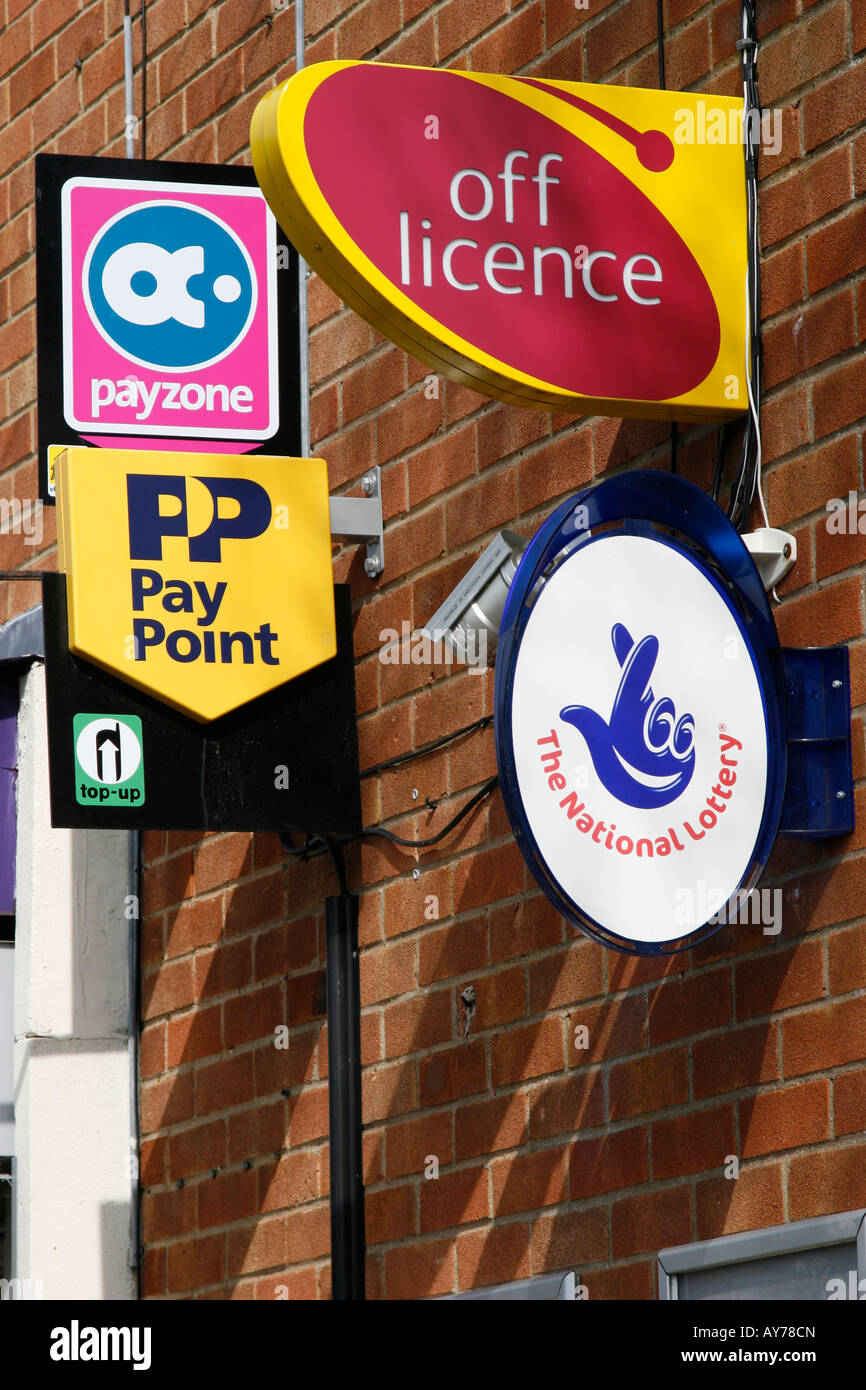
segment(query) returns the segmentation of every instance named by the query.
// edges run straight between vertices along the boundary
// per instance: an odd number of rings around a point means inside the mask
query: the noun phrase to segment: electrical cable
[[[468,815],[475,806],[495,789],[499,781],[498,774],[487,781],[470,799],[458,813],[435,835],[426,839],[412,840],[401,837],[383,827],[378,826],[365,828],[360,832],[361,837],[380,836],[401,847],[424,848],[437,844]]]
[[[289,834],[279,834],[280,842],[283,848],[292,858],[304,861],[318,857],[325,853],[330,852],[337,867],[337,851],[357,839],[376,837],[381,837],[398,846],[409,848],[428,848],[438,843],[458,825],[499,783],[498,775],[489,779],[435,835],[417,840],[402,837],[382,826],[363,827],[358,833],[335,837],[328,837],[318,834],[306,834],[303,846],[293,845]],[[342,868],[337,868],[339,878]],[[345,884],[345,877],[340,881]]]
[[[406,762],[425,755],[471,732],[485,728],[493,721],[493,715],[486,715],[476,721],[453,732],[424,745],[420,748],[403,753],[362,770],[359,775],[362,779],[401,765]]]
[[[759,264],[757,170],[757,148],[761,119],[757,82],[757,59],[758,49],[754,0],[742,0],[741,19],[741,36],[736,46],[740,54],[743,85],[743,134],[744,138],[747,212],[747,268],[745,284],[746,350],[745,364],[748,410],[740,464],[732,485],[728,515],[740,532],[747,528],[756,493],[764,523],[769,525],[761,483],[762,449],[760,414],[762,375],[761,306]]]

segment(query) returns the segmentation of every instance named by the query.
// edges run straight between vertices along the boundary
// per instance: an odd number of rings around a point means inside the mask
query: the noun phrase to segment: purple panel
[[[0,678],[0,768],[13,769],[17,766],[17,718],[18,704],[17,677],[13,680]]]
[[[16,821],[15,792],[16,772],[0,768],[0,914],[15,914],[15,877]]]

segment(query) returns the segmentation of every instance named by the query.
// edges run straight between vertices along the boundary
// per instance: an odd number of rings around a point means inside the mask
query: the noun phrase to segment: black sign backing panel
[[[70,402],[64,400],[64,252],[62,236],[62,203],[64,186],[77,179],[91,179],[161,183],[258,189],[253,170],[236,166],[214,166],[183,162],[135,161],[120,159],[41,154],[35,156],[39,490],[43,501],[53,505],[54,499],[48,488],[48,446],[68,444],[99,446],[101,431],[70,424]],[[277,424],[267,438],[219,440],[220,451],[297,457],[301,455],[298,282],[298,256],[276,224],[276,334],[278,349]],[[155,440],[144,434],[126,434],[120,425],[104,435],[106,447],[154,448]],[[205,452],[216,437],[204,427],[199,435],[176,437],[175,449]],[[174,373],[182,384],[197,374],[182,366]],[[161,436],[158,443],[167,448],[172,436]],[[159,193],[160,198],[171,198],[170,193]]]
[[[283,831],[349,835],[361,830],[361,818],[350,591],[348,585],[335,585],[338,649],[337,656],[211,724],[200,724],[71,654],[68,647],[65,574],[43,577],[43,600],[52,824],[56,827],[83,828]],[[75,716],[114,717],[141,731],[142,765],[128,785],[143,788],[139,805],[112,797],[113,805],[79,801],[82,779],[75,755]],[[103,776],[115,747],[103,732],[99,773]]]

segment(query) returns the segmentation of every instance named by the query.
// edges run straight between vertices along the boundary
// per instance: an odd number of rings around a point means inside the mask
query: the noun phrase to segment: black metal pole
[[[358,947],[358,895],[343,893],[325,899],[326,932],[330,1144],[330,1190],[332,1299],[337,1300],[363,1301],[365,1297],[365,1250],[360,1043],[360,1000]]]

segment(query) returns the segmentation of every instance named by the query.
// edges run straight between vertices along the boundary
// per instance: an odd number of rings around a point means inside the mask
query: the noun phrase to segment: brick
[[[254,942],[256,980],[261,980],[299,970],[316,962],[318,958],[317,936],[315,919],[307,918],[302,920],[284,923],[258,934]]]
[[[376,410],[402,392],[406,386],[406,355],[394,347],[390,347],[376,358],[366,360],[358,369],[345,375],[342,379],[342,424],[349,423],[361,415]]]
[[[570,1012],[567,1025],[567,1056],[570,1065],[578,1067],[645,1049],[647,1041],[646,1026],[646,1001],[641,995],[622,999],[614,999],[600,1005],[581,1005]]]
[[[730,1020],[730,978],[727,968],[703,973],[695,977],[664,982],[648,995],[649,1037],[652,1047],[692,1034],[708,1031],[725,1025]]]
[[[792,1157],[790,1164],[788,1186],[789,1220],[807,1219],[818,1215],[849,1210],[866,1204],[866,1143]]]
[[[601,1071],[595,1070],[572,1075],[563,1080],[557,1080],[532,1088],[529,1098],[529,1134],[534,1139],[551,1137],[592,1128],[603,1123],[605,1118],[604,1086]]]
[[[300,1093],[289,1100],[290,1132],[292,1148],[327,1135],[329,1118],[328,1105],[328,1087],[323,1085],[316,1087],[307,1086]]]
[[[648,1250],[656,1251],[666,1246],[687,1243],[691,1234],[690,1197],[689,1190],[685,1185],[662,1190],[648,1191],[614,1202],[611,1212],[611,1251],[615,1259]]]
[[[191,901],[178,908],[170,910],[167,915],[167,933],[165,951],[166,958],[185,954],[199,947],[213,944],[219,939],[222,929],[222,903],[218,897],[199,901]]]
[[[226,936],[238,935],[271,922],[284,915],[284,871],[281,867],[270,873],[239,884],[231,884],[226,891],[224,924]]]
[[[735,1150],[734,1110],[732,1105],[701,1110],[653,1124],[653,1176],[658,1179],[678,1177],[697,1172],[704,1172],[723,1167],[728,1158]]]
[[[422,1107],[444,1104],[463,1097],[477,1094],[486,1089],[485,1045],[479,1040],[470,1039],[452,1048],[441,1050],[419,1060],[419,1097]]]
[[[784,1019],[782,1025],[783,1063],[786,1077],[800,1075],[861,1060],[866,1054],[866,995],[827,1004]]]
[[[413,940],[397,942],[363,951],[360,958],[360,997],[362,1007],[409,992],[414,986],[416,977],[416,944]]]
[[[700,1040],[693,1045],[693,1083],[695,1100],[730,1091],[734,1091],[778,1078],[778,1065],[776,1053],[776,1025],[772,1024],[745,1028],[729,1028],[721,1035]]]
[[[804,296],[804,250],[802,241],[798,240],[786,247],[763,257],[761,271],[762,313],[767,319],[799,302]],[[768,331],[764,329],[765,339]]]
[[[521,893],[524,885],[524,862],[516,845],[505,845],[500,847],[488,850],[461,861],[454,866],[454,897],[455,911],[461,912]]]
[[[815,433],[818,438],[866,416],[866,365],[861,358],[845,364],[827,373],[813,384],[813,404]]]
[[[866,205],[860,202],[828,225],[817,230],[807,237],[806,250],[808,289],[811,295],[864,267],[864,238],[866,234]]]
[[[140,1092],[141,1128],[146,1133],[182,1122],[192,1117],[194,1092],[192,1073],[163,1078],[142,1086]]]
[[[656,17],[655,6],[648,0],[639,0],[624,9],[617,9],[594,25],[586,36],[585,81],[596,82],[645,45],[656,32]]]
[[[686,1100],[688,1091],[686,1050],[674,1048],[663,1051],[654,1051],[611,1068],[609,1081],[610,1120],[622,1119],[679,1104]]]
[[[425,1050],[444,1042],[452,1041],[454,1034],[454,1024],[452,1016],[452,993],[448,988],[432,994],[426,994],[401,1001],[386,1008],[384,1012],[385,1028],[385,1057],[406,1056],[413,1052]]]
[[[374,1192],[366,1191],[365,1196],[365,1235],[367,1246],[373,1246],[388,1241],[398,1240],[417,1233],[417,1191],[414,1184],[404,1184],[398,1187],[387,1188]],[[430,1186],[438,1185],[432,1182]]]
[[[282,1101],[234,1112],[228,1119],[228,1158],[232,1163],[267,1154],[274,1154],[288,1145],[288,1129],[286,1103]]]
[[[775,1012],[821,998],[824,992],[823,977],[823,954],[821,942],[801,941],[795,946],[771,954],[739,962],[735,971],[735,990],[737,1017],[741,1020]]]
[[[488,1172],[485,1165],[478,1166],[449,1173],[440,1173],[438,1179],[422,1182],[420,1192],[420,1229],[423,1234],[438,1231],[487,1218],[491,1214],[490,1206]]]
[[[449,500],[446,507],[446,528],[449,547],[453,549],[503,525],[510,524],[518,511],[516,480],[512,469],[486,477],[463,491],[460,495]]]
[[[765,383],[769,388],[841,353],[854,346],[856,341],[853,296],[849,290],[845,290],[764,332]]]
[[[458,1161],[495,1152],[499,1150],[519,1147],[525,1143],[527,1133],[525,1096],[518,1093],[460,1106],[455,1113],[454,1125],[455,1143],[455,1156]]]
[[[719,1236],[781,1224],[785,1219],[782,1164],[742,1167],[736,1180],[720,1175],[698,1182],[696,1188],[697,1238],[703,1240],[715,1238]]]
[[[648,1129],[644,1126],[615,1132],[603,1137],[585,1139],[571,1145],[569,1155],[569,1191],[572,1201],[634,1186],[645,1181],[648,1175],[647,1160]]]
[[[507,13],[509,6],[508,0],[478,0],[471,5],[447,5],[439,15],[438,31],[440,60],[447,58],[465,45]]]
[[[190,1240],[178,1242],[169,1246],[167,1252],[167,1288],[170,1293],[178,1293],[220,1283],[225,1275],[224,1242],[221,1236],[199,1237]]]
[[[195,1187],[198,1200],[198,1225],[202,1230],[231,1223],[246,1218],[258,1216],[258,1209],[256,1199],[256,1174],[252,1171],[218,1173],[215,1178],[209,1178]]]
[[[403,1177],[412,1174],[422,1175],[429,1156],[437,1158],[441,1168],[449,1164],[453,1157],[452,1122],[451,1114],[439,1114],[390,1125],[386,1129],[385,1150],[386,1171],[389,1178]],[[475,1156],[461,1153],[461,1157]]]
[[[831,992],[835,995],[845,994],[866,986],[866,941],[862,927],[835,933],[829,938],[829,976]]]
[[[761,100],[764,107],[779,104],[782,99],[842,62],[845,56],[846,40],[846,4],[839,2],[798,23],[791,31],[777,38],[764,41],[761,46],[760,65]]]
[[[526,55],[538,52],[543,46],[543,4],[536,3],[526,6],[473,45],[472,56],[473,68],[477,71],[511,73],[523,65]]]
[[[653,1296],[653,1263],[649,1261],[635,1261],[627,1263],[589,1271],[581,1275],[581,1281],[587,1288],[588,1296],[593,1302],[603,1300],[650,1300]]]
[[[562,920],[547,898],[541,895],[526,893],[517,901],[490,913],[490,963],[497,963],[516,957],[523,957],[558,943],[562,938]],[[583,970],[589,980],[592,973],[589,966],[589,957],[581,952],[601,949],[582,945],[578,952]]]
[[[851,130],[866,121],[866,64],[862,61],[849,67],[841,74],[827,78],[804,96],[803,113],[806,150],[810,151],[838,135]]]
[[[146,973],[142,983],[142,1019],[152,1018],[192,1004],[196,996],[193,981],[193,966],[190,960],[162,965],[157,971]]]
[[[458,1287],[462,1290],[479,1288],[489,1284],[506,1283],[528,1277],[531,1273],[530,1254],[530,1227],[521,1221],[505,1225],[494,1225],[459,1235],[457,1241]]]
[[[850,150],[845,146],[829,151],[819,158],[814,158],[769,187],[762,187],[759,203],[761,238],[762,245],[769,247],[814,224],[849,201],[851,181]]]
[[[529,965],[529,1010],[533,1013],[593,998],[604,992],[604,961],[602,948],[590,943],[569,943],[562,948]],[[611,1002],[609,1018],[617,1013],[617,1005]]]
[[[562,1021],[554,1016],[522,1028],[513,1028],[494,1037],[491,1043],[491,1067],[494,1086],[506,1085],[550,1072],[560,1071],[564,1064]]]
[[[824,1079],[766,1093],[739,1102],[740,1130],[743,1159],[817,1142],[830,1137],[830,1082]]]
[[[55,84],[57,76],[56,61],[56,50],[54,45],[48,45],[35,54],[9,77],[9,92],[11,109],[17,113],[23,110],[30,105]]]
[[[768,464],[803,445],[812,443],[809,415],[809,399],[806,387],[801,385],[784,391],[765,403],[762,412],[762,437],[764,463]]]
[[[415,1063],[400,1062],[389,1066],[379,1066],[366,1070],[362,1077],[364,1123],[368,1124],[374,1121],[406,1113],[418,1106],[419,1084],[416,1078]],[[435,1053],[433,1059],[423,1059],[429,1062],[443,1056]],[[425,1105],[433,1102],[423,1100]]]
[[[532,1222],[532,1274],[559,1269],[566,1271],[580,1265],[608,1259],[609,1254],[607,1210],[603,1207],[591,1207],[573,1211],[544,1214]]]
[[[222,1045],[222,1008],[218,1005],[210,1008],[197,1007],[193,1011],[168,1020],[166,1036],[166,1065],[170,1068],[218,1053]]]
[[[196,993],[200,999],[235,991],[251,982],[251,946],[248,940],[218,946],[212,950],[203,950],[196,955],[194,961]]]
[[[857,577],[839,581],[816,592],[785,602],[777,612],[776,621],[782,645],[802,646],[814,641],[815,632],[821,634],[822,642],[829,645],[845,641],[859,635],[861,629],[860,610],[860,581]]]
[[[779,525],[785,525],[795,518],[817,510],[824,511],[827,497],[841,497],[847,500],[849,488],[857,488],[858,470],[858,441],[856,435],[850,433],[775,469],[766,484],[767,504]]]
[[[834,1084],[834,1128],[837,1136],[860,1132],[866,1129],[866,1066],[856,1070],[845,1072],[835,1077]]]
[[[568,1191],[568,1149],[564,1147],[546,1149],[497,1160],[491,1164],[493,1192],[493,1210],[500,1216],[556,1205],[566,1200]]]
[[[367,324],[352,312],[348,310],[328,322],[312,329],[310,336],[310,370],[312,383],[316,386],[338,372],[342,373],[348,364],[357,359],[370,348],[370,330]]]
[[[419,984],[423,986],[440,980],[460,977],[485,965],[487,960],[487,929],[484,917],[478,917],[434,930],[428,930],[421,936],[419,948]]]
[[[421,1242],[412,1241],[385,1253],[385,1296],[389,1299],[416,1299],[452,1292],[455,1278],[455,1250],[453,1241],[441,1239]]]
[[[251,1053],[247,1052],[236,1056],[226,1056],[211,1065],[197,1069],[195,1081],[196,1114],[201,1115],[239,1105],[254,1099],[253,1058]]]
[[[226,1159],[226,1122],[221,1119],[204,1124],[192,1126],[170,1138],[168,1150],[168,1166],[169,1178],[173,1182],[180,1178],[187,1178],[210,1168],[223,1166]]]
[[[143,1078],[158,1074],[165,1069],[166,1026],[164,1022],[142,1029],[140,1040],[139,1061],[140,1073]]]
[[[281,1215],[258,1220],[254,1227],[248,1226],[230,1231],[226,1239],[226,1271],[229,1278],[248,1272],[283,1266],[287,1263],[287,1225],[289,1218]],[[304,1213],[293,1213],[294,1218],[302,1217]]]

